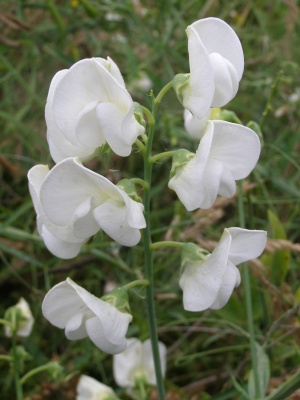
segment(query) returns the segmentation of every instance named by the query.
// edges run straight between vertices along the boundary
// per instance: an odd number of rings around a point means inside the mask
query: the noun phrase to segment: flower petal
[[[192,113],[188,110],[184,108],[184,125],[185,129],[189,134],[192,137],[196,139],[201,139],[204,134],[205,133],[208,121],[211,115],[211,111],[210,110],[200,119],[195,117],[194,118]]]
[[[78,140],[81,145],[85,145],[85,147],[87,142],[91,148],[96,149],[101,146],[105,143],[105,139],[98,121],[96,110],[98,104],[98,100],[94,100],[86,105],[83,109],[77,116],[74,128],[75,130],[75,136]]]
[[[224,277],[226,271],[231,239],[229,232],[225,230],[220,241],[210,256],[209,255],[203,263],[198,263],[196,262],[187,264],[180,278],[179,284],[183,291],[183,299],[184,309],[190,311],[202,311],[211,307],[217,299]]]
[[[205,200],[206,192],[204,181],[204,175],[208,160],[213,134],[213,126],[210,120],[208,122],[207,131],[201,140],[198,149],[194,158],[182,167],[178,167],[175,174],[168,183],[169,188],[175,191],[177,195],[188,211],[192,211],[200,207]]]
[[[239,286],[241,280],[240,273],[236,266],[229,261],[226,268],[223,278],[221,286],[216,299],[214,302],[210,307],[212,309],[218,310],[225,306],[227,303],[235,287]]]
[[[82,239],[81,241],[77,240],[76,242],[72,241],[73,238],[71,236],[70,241],[68,241],[61,239],[49,230],[46,225],[42,225],[41,230],[41,236],[48,250],[54,255],[59,258],[68,259],[76,257],[79,253],[83,244],[87,241]],[[61,234],[63,233],[61,229],[56,231],[56,233]],[[66,229],[66,237],[69,235]],[[52,227],[54,225],[49,225]]]
[[[258,160],[260,152],[260,142],[258,136],[254,131],[247,127],[237,124],[224,121],[213,120],[214,132],[210,157],[216,159],[222,163],[225,168],[231,171],[232,175],[235,180],[244,179],[254,168]]]
[[[135,378],[134,371],[139,374],[139,367],[141,366],[143,358],[143,348],[142,344],[139,340],[135,338],[127,339],[127,347],[121,354],[114,355],[113,360],[113,372],[114,378],[118,386],[127,388],[128,387],[134,387],[135,383]]]
[[[151,341],[152,340],[148,339],[142,343],[143,345],[143,368],[147,382],[151,384],[152,385],[157,385],[154,363],[152,349]],[[160,354],[161,370],[162,375],[164,378],[166,371],[166,359],[167,349],[165,345],[161,342],[158,342],[159,356]]]
[[[88,337],[85,325],[85,315],[87,310],[84,307],[82,312],[80,312],[80,311],[69,318],[66,324],[65,330],[65,334],[68,340],[78,340]]]
[[[223,175],[224,169],[223,165],[217,160],[209,160],[205,169],[203,173],[203,180],[205,196],[202,202],[197,206],[203,209],[207,209],[211,208],[217,197],[219,191],[221,179],[222,175]]]
[[[239,38],[233,29],[224,21],[218,18],[209,17],[211,18],[200,19],[191,25],[200,37],[203,44],[209,54],[216,52],[229,61],[235,68],[237,72],[239,80],[241,79],[244,68],[244,59],[243,50]]]
[[[124,203],[117,202],[109,200],[108,201],[94,209],[94,217],[103,231],[113,239],[122,245],[131,247],[136,245],[140,241],[141,235],[139,229],[130,227],[127,221],[127,208]]]
[[[200,38],[195,29],[191,26],[187,27],[190,74],[190,80],[189,85],[183,92],[183,106],[187,109],[196,117],[200,119],[208,112],[211,106],[215,88],[214,87],[213,73],[207,52]]]
[[[67,74],[60,81],[55,90],[53,98],[53,110],[55,120],[59,128],[71,142],[74,137],[74,125],[78,115],[83,111],[86,105],[94,101],[101,102],[112,102],[116,104],[118,108],[124,112],[128,110],[131,105],[132,101],[129,94],[109,72],[102,64],[93,59],[85,59],[76,63],[69,69]]]
[[[92,342],[101,350],[109,354],[117,354],[122,352],[126,348],[127,342],[125,336],[123,336],[121,341],[117,344],[113,343],[110,339],[110,335],[109,334],[113,332],[111,330],[107,336],[104,330],[104,324],[106,324],[106,321],[100,321],[98,317],[94,317],[90,318],[86,321],[86,327],[87,333]]]
[[[53,111],[53,98],[55,90],[57,86],[61,80],[68,72],[68,70],[62,70],[57,73],[52,80],[50,86],[48,94],[47,101],[45,109],[45,116],[47,127],[47,139],[49,146],[51,155],[53,159],[56,163],[68,157],[73,156],[77,156],[84,160],[90,157],[94,153],[95,149],[90,147],[86,145],[86,141],[84,144],[80,144],[77,140],[75,136],[72,138],[72,142],[64,136],[63,132],[58,127],[54,118]]]
[[[103,177],[86,168],[75,158],[69,158],[56,165],[49,173],[43,183],[40,194],[41,203],[50,221],[59,226],[69,225],[72,220],[75,210],[90,197],[96,199],[99,205],[107,196],[113,196],[117,198],[121,197],[118,191],[110,181]]]
[[[95,220],[93,214],[92,203],[92,199],[93,198],[89,197],[78,206],[74,212],[72,219],[72,223],[74,231],[74,235],[79,238],[85,239],[90,237],[96,234],[100,229],[99,225]]]
[[[67,279],[67,281],[62,282],[54,286],[46,295],[43,301],[42,306],[42,312],[45,318],[53,325],[57,327],[62,329],[66,327],[68,320],[79,313],[81,313],[83,309],[87,310],[85,304],[77,293],[72,286],[68,282],[71,280]],[[83,288],[80,289],[84,290]]]
[[[127,144],[124,139],[121,130],[123,119],[124,118],[120,111],[115,104],[111,103],[102,103],[97,106],[97,112],[98,122],[101,127],[104,136],[112,150],[117,154],[121,156],[129,156],[131,152],[132,144]]]
[[[126,340],[125,336],[128,329],[128,326],[132,319],[132,315],[120,311],[115,307],[105,301],[96,297],[74,282],[71,279],[67,278],[68,284],[72,287],[86,307],[92,312],[95,317],[91,317],[86,320],[86,331],[91,340],[100,348],[104,351],[113,354],[116,352],[122,351],[126,346]]]
[[[218,53],[210,53],[209,57],[214,73],[215,90],[214,97],[211,104],[212,107],[222,107],[228,103],[236,94],[238,90],[239,82],[238,76],[236,71],[234,67],[229,61],[225,59]]]
[[[265,248],[266,244],[267,236],[267,232],[260,230],[250,230],[235,227],[231,228],[227,228],[232,238],[232,240],[229,252],[229,259],[235,266],[243,262],[259,257],[262,253]]]
[[[95,379],[91,377],[85,375],[81,375],[77,385],[76,392],[76,400],[95,400],[108,399],[110,395],[114,395],[113,390],[109,387],[99,382]]]

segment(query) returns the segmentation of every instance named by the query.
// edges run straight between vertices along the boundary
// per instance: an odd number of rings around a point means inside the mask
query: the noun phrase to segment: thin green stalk
[[[248,330],[252,365],[253,373],[255,388],[255,392],[258,397],[257,399],[262,400],[265,398],[264,393],[262,393],[262,389],[259,383],[259,375],[257,355],[256,350],[255,337],[253,315],[251,290],[250,277],[248,263],[244,263],[242,267],[243,281],[245,290],[247,321]],[[238,203],[239,223],[241,228],[245,228],[245,219],[243,201],[243,196],[242,181],[238,181]]]
[[[169,83],[164,86],[154,100],[154,105],[157,106],[161,101],[164,96],[173,86],[173,81],[170,81]]]
[[[163,241],[159,242],[156,242],[152,244],[151,245],[151,249],[154,250],[163,247],[174,247],[181,248],[184,244],[180,242],[172,241]]]
[[[172,157],[175,151],[168,151],[166,152],[160,153],[156,155],[151,157],[149,161],[153,164],[158,161],[158,160],[163,158]]]
[[[156,376],[158,396],[159,400],[165,400],[165,393],[159,351],[155,309],[154,300],[153,264],[153,256],[151,246],[151,229],[150,206],[151,185],[152,171],[152,165],[149,160],[151,159],[152,147],[154,131],[154,123],[157,105],[154,99],[153,93],[151,93],[153,104],[152,113],[153,117],[153,121],[149,121],[148,138],[146,146],[146,150],[144,156],[144,180],[148,183],[148,187],[145,188],[143,197],[146,225],[146,227],[143,232],[144,242],[145,264],[145,279],[149,281],[149,284],[146,288],[146,302],[148,322],[154,362]]]
[[[149,281],[145,280],[137,280],[133,281],[123,286],[124,289],[128,290],[138,286],[145,286],[149,285]]]
[[[13,358],[11,356],[7,355],[1,355],[0,353],[0,362],[1,360],[11,362],[13,361]]]
[[[27,380],[33,376],[41,372],[47,371],[49,369],[49,365],[48,363],[33,369],[27,373],[21,378],[20,382],[23,386]]]
[[[16,395],[16,399],[19,400],[23,400],[23,392],[19,374],[19,360],[17,352],[16,339],[16,330],[13,331],[12,344],[13,364],[13,369],[15,385]]]

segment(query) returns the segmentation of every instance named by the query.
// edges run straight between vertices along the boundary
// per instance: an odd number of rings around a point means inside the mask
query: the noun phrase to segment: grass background
[[[32,335],[20,341],[33,358],[25,363],[24,372],[52,360],[58,360],[65,368],[58,380],[44,374],[35,376],[23,387],[26,399],[72,399],[79,374],[84,373],[112,386],[111,357],[100,352],[87,340],[76,342],[67,342],[63,332],[51,326],[41,315],[40,303],[48,289],[68,276],[96,295],[101,296],[108,282],[122,284],[141,275],[143,268],[143,250],[138,245],[134,251],[118,247],[103,235],[98,234],[73,261],[61,261],[50,254],[36,234],[35,217],[27,186],[27,170],[39,163],[52,165],[45,136],[44,108],[50,81],[58,70],[67,68],[80,59],[93,56],[110,57],[118,64],[134,100],[149,106],[149,95],[136,87],[136,79],[143,73],[150,77],[155,95],[177,73],[188,72],[186,27],[195,20],[210,16],[222,18],[233,27],[241,39],[245,56],[245,70],[237,97],[226,107],[235,112],[244,124],[254,121],[262,127],[264,144],[258,165],[245,184],[245,204],[247,229],[268,229],[269,241],[265,255],[251,264],[252,290],[257,341],[263,345],[271,360],[270,391],[299,370],[300,352],[299,308],[300,292],[299,256],[300,248],[299,186],[300,54],[299,39],[300,35],[299,0],[273,1],[238,1],[222,2],[215,0],[118,1],[104,0],[59,1],[49,0],[10,1],[0,0],[0,9],[0,264],[1,315],[22,296],[30,303],[36,320]],[[234,375],[241,385],[246,385],[250,368],[243,283],[234,293],[228,305],[218,312],[192,313],[183,311],[181,291],[178,286],[180,260],[178,252],[169,249],[156,252],[155,265],[157,312],[160,339],[168,346],[167,386],[169,399],[242,399],[233,386],[230,376]],[[211,250],[225,226],[238,226],[237,199],[219,199],[212,210],[187,213],[167,186],[170,162],[155,165],[153,180],[153,240],[192,240]],[[182,109],[174,93],[170,92],[162,103],[154,144],[155,153],[178,147],[196,148],[183,130]],[[88,165],[115,182],[122,178],[142,175],[142,159],[136,151],[125,160],[115,156],[93,161]],[[148,338],[144,304],[134,295],[131,304],[134,320],[127,335]],[[13,376],[5,361],[0,361],[1,399],[14,399]],[[1,331],[0,354],[8,354],[11,344]],[[296,393],[289,398],[298,399],[300,395]]]

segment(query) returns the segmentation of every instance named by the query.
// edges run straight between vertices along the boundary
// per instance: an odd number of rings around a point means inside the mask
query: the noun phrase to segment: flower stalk
[[[150,336],[157,383],[157,387],[159,400],[165,400],[165,393],[160,360],[158,342],[158,338],[156,322],[156,317],[154,301],[153,263],[153,255],[151,245],[151,227],[150,204],[152,170],[151,158],[155,118],[158,102],[154,97],[153,92],[151,92],[152,104],[152,114],[153,118],[148,118],[148,139],[146,145],[146,150],[144,154],[144,180],[149,184],[145,188],[143,198],[146,227],[143,232],[145,261],[145,279],[149,281],[149,284],[146,288],[146,302],[149,330]]]
[[[255,340],[253,313],[252,304],[251,287],[249,269],[248,263],[244,263],[242,266],[242,272],[245,291],[246,306],[247,318],[247,323],[248,327],[250,348],[254,382],[255,387],[256,399],[263,400],[265,397],[260,384],[259,383],[259,375],[258,364]],[[243,196],[242,181],[238,181],[238,205],[239,223],[241,228],[245,228],[245,219],[243,201]]]

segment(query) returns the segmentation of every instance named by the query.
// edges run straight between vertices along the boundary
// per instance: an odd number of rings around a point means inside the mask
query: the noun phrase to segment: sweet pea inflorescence
[[[148,268],[152,268],[150,219],[151,161],[154,124],[157,107],[166,91],[173,87],[184,108],[185,129],[190,135],[200,141],[197,148],[171,150],[172,165],[168,187],[173,190],[188,211],[211,208],[218,196],[233,197],[236,191],[236,181],[248,177],[258,161],[261,146],[258,135],[247,126],[213,118],[212,108],[225,106],[237,93],[244,67],[244,58],[241,44],[236,34],[228,24],[217,18],[209,18],[193,22],[187,29],[190,72],[176,75],[171,83],[165,86],[155,100],[152,92],[153,112],[133,102],[119,69],[112,59],[94,58],[81,60],[69,68],[58,72],[51,82],[46,107],[47,139],[52,157],[56,164],[50,171],[47,165],[35,165],[28,173],[29,187],[37,217],[37,229],[49,251],[58,257],[68,259],[77,256],[86,242],[101,230],[120,245],[134,248],[140,241],[144,229],[145,267],[145,279],[151,280],[140,284],[150,286],[146,302],[153,302],[153,282]],[[98,348],[111,354],[122,353],[114,358],[114,372],[119,386],[135,386],[135,377],[144,377],[148,383],[154,385],[165,372],[165,345],[158,343],[152,314],[149,319],[151,341],[142,344],[136,339],[125,340],[128,326],[132,319],[128,301],[130,284],[99,299],[68,278],[51,289],[43,301],[43,314],[53,325],[65,330],[66,337],[72,341],[89,337]],[[186,310],[196,312],[224,307],[235,288],[240,284],[241,278],[237,265],[260,255],[266,245],[266,232],[233,227],[224,230],[223,236],[213,252],[209,254],[194,243],[178,243],[182,258],[179,284],[183,291],[183,305]],[[105,177],[87,168],[83,163],[109,149],[119,156],[129,156],[135,143],[144,159],[144,180],[134,178],[115,185]],[[89,377],[80,380],[78,399],[92,398],[88,388]],[[93,391],[115,398],[111,389],[92,381]],[[135,191],[135,184],[139,180],[144,191],[144,202]],[[135,352],[131,362],[128,357],[131,352]],[[154,159],[165,157],[163,153]]]

